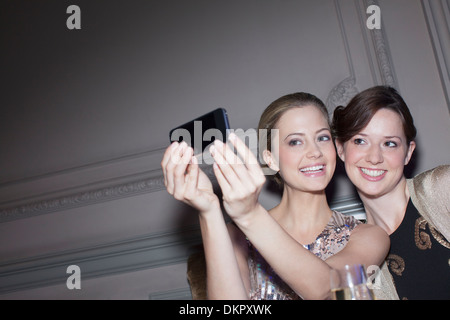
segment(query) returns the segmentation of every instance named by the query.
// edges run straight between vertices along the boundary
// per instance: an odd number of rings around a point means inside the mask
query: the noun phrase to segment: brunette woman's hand
[[[163,157],[161,164],[164,176],[164,181],[167,191],[177,199],[189,205],[203,213],[213,210],[220,209],[220,203],[218,198],[214,193],[211,181],[208,177],[199,167],[197,158],[193,156],[193,149],[184,142],[180,143],[174,142],[167,149]]]
[[[213,166],[215,175],[221,188],[223,195],[223,205],[229,216],[234,220],[238,220],[244,217],[249,213],[254,211],[259,205],[258,198],[261,190],[266,180],[263,172],[256,158],[249,148],[234,133],[230,133],[229,140],[237,152],[243,159],[242,160],[232,151],[228,145],[216,140],[210,151],[215,161]]]

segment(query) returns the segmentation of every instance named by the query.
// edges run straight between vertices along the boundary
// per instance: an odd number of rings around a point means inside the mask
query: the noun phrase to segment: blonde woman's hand
[[[200,213],[206,212],[220,208],[220,203],[218,198],[214,193],[211,181],[205,173],[199,168],[198,161],[193,155],[193,149],[184,142],[180,143],[174,142],[167,149],[163,157],[161,164],[164,176],[164,182],[167,190],[174,198],[187,204],[200,211]]]
[[[259,205],[258,198],[261,190],[266,180],[263,172],[256,158],[243,141],[238,138],[234,133],[230,133],[229,140],[237,152],[243,159],[242,160],[232,151],[228,145],[216,140],[210,151],[215,161],[213,166],[215,175],[221,188],[223,195],[223,205],[229,216],[234,220],[245,218],[248,213],[253,212]]]

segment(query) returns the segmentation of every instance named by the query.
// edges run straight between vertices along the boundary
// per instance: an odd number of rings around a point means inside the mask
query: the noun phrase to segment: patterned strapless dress
[[[251,287],[250,298],[254,300],[297,300],[302,298],[298,295],[279,277],[251,243],[247,240],[249,248],[248,264],[250,272],[250,281]],[[361,222],[352,216],[347,216],[334,210],[331,218],[323,231],[319,234],[314,242],[303,246],[322,260],[325,260],[343,249],[347,243],[353,229]]]

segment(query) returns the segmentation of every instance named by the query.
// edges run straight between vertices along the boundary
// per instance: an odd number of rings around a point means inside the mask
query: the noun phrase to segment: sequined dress
[[[248,241],[249,250],[248,263],[250,274],[250,281],[251,287],[250,298],[254,300],[292,300],[301,299],[274,271],[259,253],[253,245]],[[307,249],[321,259],[324,260],[335,254],[344,248],[348,241],[352,230],[362,222],[351,216],[346,216],[334,210],[331,218],[323,231],[319,234],[314,242],[303,246]]]

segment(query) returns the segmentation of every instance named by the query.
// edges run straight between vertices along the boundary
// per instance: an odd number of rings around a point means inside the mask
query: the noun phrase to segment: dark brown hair
[[[274,101],[265,109],[260,118],[258,127],[259,137],[259,154],[262,158],[262,152],[266,149],[271,152],[271,130],[275,128],[278,122],[285,112],[293,108],[296,108],[308,106],[315,106],[321,111],[329,126],[330,122],[328,111],[324,103],[317,97],[311,94],[303,92],[297,92],[280,97]],[[283,181],[278,172],[273,177],[278,186],[283,187]],[[264,164],[263,167],[268,166]],[[259,130],[264,129],[266,130]]]
[[[403,126],[403,130],[407,140],[407,145],[415,139],[417,131],[414,125],[413,118],[405,102],[398,92],[394,88],[387,86],[376,86],[365,90],[353,97],[346,107],[338,106],[334,111],[332,123],[332,129],[334,137],[342,143],[346,142],[366,127],[376,112],[383,108],[391,110],[395,112],[400,116]]]

